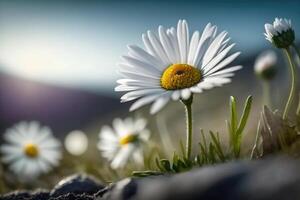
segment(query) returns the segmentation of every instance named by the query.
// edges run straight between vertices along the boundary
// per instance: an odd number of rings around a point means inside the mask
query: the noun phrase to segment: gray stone
[[[51,192],[50,195],[52,197],[56,197],[71,193],[74,194],[80,194],[93,195],[105,187],[104,184],[103,184],[94,178],[90,176],[79,174],[81,175],[74,175],[66,178],[59,182],[54,188]]]
[[[39,190],[31,191],[18,191],[6,194],[1,197],[0,198],[2,200],[48,200],[49,198],[49,191],[45,190],[43,190],[37,189]]]
[[[111,194],[112,199],[151,200],[171,200],[182,199],[186,200],[199,199],[212,200],[216,199],[229,200],[265,200],[300,199],[300,172],[299,174],[300,165],[299,161],[294,160],[284,157],[278,158],[268,158],[263,160],[253,161],[242,161],[210,166],[171,176],[151,177],[133,180],[119,183],[112,189]],[[129,187],[130,195],[124,195]],[[132,189],[132,181],[134,181],[134,186]]]
[[[156,176],[144,178],[127,178],[116,183],[105,187],[92,178],[86,176],[78,175],[65,179],[52,190],[50,196],[47,191],[29,192],[16,192],[5,195],[0,198],[2,200],[47,200],[45,199],[54,200],[177,200],[175,199],[186,200],[200,199],[209,200],[281,200],[285,199],[289,200],[300,199],[300,161],[285,157],[269,157],[262,160],[250,161],[236,161],[227,163],[204,167],[180,174],[172,175]]]

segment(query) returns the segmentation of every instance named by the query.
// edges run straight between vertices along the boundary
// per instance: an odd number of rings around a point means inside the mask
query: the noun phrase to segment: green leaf
[[[219,140],[217,136],[216,138],[216,135],[211,131],[210,130],[210,135],[214,145],[214,148],[220,159],[220,160],[225,161],[225,157],[223,151]]]
[[[188,167],[185,163],[184,161],[180,160],[178,160],[178,165],[177,166],[180,172],[181,171],[185,171]]]
[[[239,124],[237,131],[236,129],[235,138],[235,153],[238,158],[238,155],[239,157],[241,144],[242,134],[246,124],[251,110],[252,100],[252,96],[248,96],[248,97],[245,103],[244,108]]]
[[[185,151],[185,149],[184,145],[181,139],[180,142],[180,147],[183,158],[186,154]]]
[[[173,156],[172,160],[174,165],[176,165],[178,161],[179,157],[176,153],[175,151],[173,154]]]
[[[162,167],[158,158],[155,159],[156,165],[160,171],[164,171],[164,168]]]
[[[230,124],[231,126],[231,132],[234,133],[235,133],[235,132],[237,128],[237,121],[236,106],[236,101],[234,97],[232,95],[230,98],[230,106],[231,114],[230,112],[231,118]]]
[[[196,162],[199,166],[200,167],[202,165],[201,160],[200,154],[199,156],[198,154],[195,158],[195,164]]]
[[[215,152],[215,148],[212,143],[210,143],[209,148],[209,159],[210,163],[215,163],[216,161]]]
[[[248,96],[247,100],[246,100],[243,112],[239,123],[238,128],[236,132],[237,135],[241,135],[241,134],[244,129],[246,124],[251,110],[252,102],[252,96]]]
[[[134,171],[132,172],[132,176],[139,177],[155,176],[163,175],[163,174],[162,172],[154,171],[146,170],[148,171]]]
[[[202,142],[207,153],[207,144],[205,135],[203,129],[201,129],[201,132]]]
[[[172,171],[171,165],[169,160],[165,159],[161,159],[160,162],[161,166],[163,167],[165,171],[169,172]]]

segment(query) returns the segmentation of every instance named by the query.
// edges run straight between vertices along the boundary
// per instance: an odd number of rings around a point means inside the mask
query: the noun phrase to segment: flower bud
[[[275,52],[270,50],[269,50],[261,53],[257,58],[255,62],[254,67],[255,74],[259,76],[261,79],[265,80],[269,80],[273,79],[277,72],[276,66],[277,62],[277,57]]]
[[[284,19],[280,18],[275,18],[275,22],[274,20],[273,24],[265,24],[265,31],[266,31],[265,35],[267,40],[269,41],[278,48],[286,48],[288,47],[294,42],[295,38],[295,34],[293,28],[292,30],[291,20]]]

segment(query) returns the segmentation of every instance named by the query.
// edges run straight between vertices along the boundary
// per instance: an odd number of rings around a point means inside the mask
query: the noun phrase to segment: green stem
[[[298,106],[296,111],[296,115],[299,116],[300,116],[300,93],[299,95],[299,99]]]
[[[296,89],[296,70],[293,62],[291,57],[291,53],[289,48],[284,49],[284,50],[288,59],[290,68],[291,76],[292,80],[291,81],[291,87],[290,92],[287,103],[286,104],[283,115],[283,119],[286,119],[288,115],[289,110],[290,108],[295,95]]]
[[[270,82],[268,81],[263,81],[263,99],[264,105],[268,106],[271,110],[272,105],[271,100],[270,86]]]
[[[189,159],[190,159],[192,150],[192,105],[193,97],[192,95],[189,99],[185,100],[181,100],[184,105],[185,105],[186,117],[186,153],[186,158]]]

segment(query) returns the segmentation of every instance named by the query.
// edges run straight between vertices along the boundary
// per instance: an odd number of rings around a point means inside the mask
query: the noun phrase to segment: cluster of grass
[[[252,101],[252,96],[249,96],[245,102],[243,111],[239,119],[238,116],[236,99],[230,96],[230,119],[226,121],[228,129],[228,134],[230,139],[228,145],[224,145],[220,139],[218,132],[209,131],[208,137],[202,129],[200,133],[201,136],[198,145],[199,152],[191,159],[187,158],[186,155],[185,149],[181,141],[180,144],[181,154],[174,152],[171,160],[166,159],[156,158],[155,160],[156,166],[154,170],[140,171],[134,171],[131,175],[141,177],[153,175],[159,175],[165,173],[176,173],[186,171],[192,168],[207,165],[226,162],[227,161],[241,158],[241,150],[242,138],[244,131],[246,125],[248,120],[251,109]],[[250,158],[250,154],[245,156]]]

